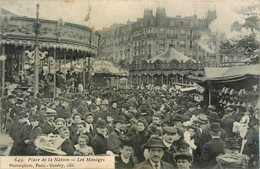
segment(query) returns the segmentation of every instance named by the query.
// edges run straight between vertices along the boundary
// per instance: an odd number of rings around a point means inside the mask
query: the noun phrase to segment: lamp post
[[[6,56],[5,55],[1,55],[0,58],[1,63],[2,61],[2,71],[1,69],[2,73],[2,80],[1,78],[2,82],[2,92],[1,97],[3,98],[4,97],[5,83],[5,64]]]
[[[37,12],[36,10],[36,14],[35,31],[35,54],[34,71],[34,95],[36,96],[39,91],[39,42],[38,38],[40,25],[39,20],[39,8],[40,6],[38,2],[36,5]]]

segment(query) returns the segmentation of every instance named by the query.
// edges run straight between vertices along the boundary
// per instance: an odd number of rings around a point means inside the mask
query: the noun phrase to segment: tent
[[[204,87],[208,90],[209,98],[209,105],[211,102],[211,97],[213,98],[214,96],[219,94],[223,88],[227,88],[232,89],[236,91],[236,92],[232,94],[237,96],[238,92],[242,89],[245,89],[247,92],[248,101],[250,101],[258,97],[259,93],[259,88],[258,86],[256,91],[254,87],[255,86],[259,85],[260,64],[255,64],[257,65],[249,65],[235,66],[219,68],[205,68],[204,71],[205,76],[204,79],[197,83],[202,86]]]
[[[161,61],[169,63],[171,61],[175,59],[176,60],[180,63],[182,62],[184,63],[188,61],[189,60],[190,60],[196,63],[196,60],[192,59],[193,58],[188,57],[174,49],[174,48],[171,47],[164,52],[160,54],[149,60],[148,59],[148,63],[150,60],[152,64],[153,63],[157,60],[161,60]]]

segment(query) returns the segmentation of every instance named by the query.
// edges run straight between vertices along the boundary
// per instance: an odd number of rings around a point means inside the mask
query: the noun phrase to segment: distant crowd
[[[2,130],[12,138],[13,142],[9,155],[14,156],[59,155],[75,156],[115,155],[115,169],[151,169],[184,169],[195,168],[209,169],[213,168],[222,169],[259,168],[259,110],[252,107],[220,104],[205,106],[194,100],[194,96],[175,91],[143,89],[124,89],[93,90],[84,94],[76,94],[68,97],[66,94],[62,94],[55,100],[37,96],[33,96],[31,92],[21,96],[21,91],[14,90],[2,100],[1,118]]]

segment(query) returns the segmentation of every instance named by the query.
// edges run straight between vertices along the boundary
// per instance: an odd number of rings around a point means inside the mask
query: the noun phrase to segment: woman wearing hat
[[[93,148],[95,155],[100,154],[106,154],[107,148],[107,123],[102,119],[98,119],[96,123],[96,133],[92,140],[91,139],[90,146]]]
[[[139,119],[138,118],[137,125],[137,134],[132,137],[132,141],[134,150],[134,153],[137,158],[139,161],[143,161],[145,160],[144,158],[142,149],[140,147],[146,143],[147,143],[148,139],[146,136],[146,130],[148,126],[148,125],[145,119],[143,118]]]

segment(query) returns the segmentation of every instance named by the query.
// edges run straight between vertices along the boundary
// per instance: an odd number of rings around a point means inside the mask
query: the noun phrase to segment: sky
[[[164,6],[166,9],[167,16],[175,17],[176,15],[187,16],[191,16],[195,14],[200,18],[204,17],[208,9],[216,9],[217,13],[218,19],[215,23],[216,23],[212,29],[222,30],[229,29],[230,25],[236,20],[243,24],[244,19],[237,15],[233,10],[251,3],[256,3],[258,0],[0,0],[0,7],[4,8],[18,15],[22,16],[35,17],[36,13],[36,6],[37,1],[40,3],[40,18],[53,20],[57,20],[61,19],[66,22],[70,22],[93,27],[98,30],[108,27],[114,23],[127,23],[128,20],[132,21],[136,21],[137,18],[143,18],[143,13],[145,8],[153,9],[154,13],[157,6]],[[84,19],[88,13],[88,9],[89,3],[91,6],[90,21],[84,21]]]

